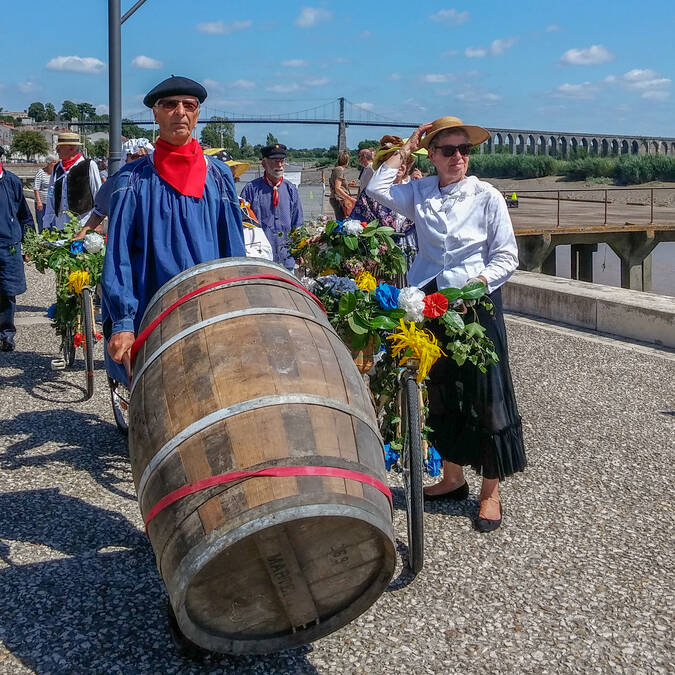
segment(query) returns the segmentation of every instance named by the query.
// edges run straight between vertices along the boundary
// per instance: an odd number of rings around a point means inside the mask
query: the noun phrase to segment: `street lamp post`
[[[121,116],[121,25],[139,8],[147,1],[140,0],[133,5],[131,9],[121,16],[120,0],[108,0],[109,65],[109,175],[113,174],[119,167],[121,159],[121,137],[122,133]]]

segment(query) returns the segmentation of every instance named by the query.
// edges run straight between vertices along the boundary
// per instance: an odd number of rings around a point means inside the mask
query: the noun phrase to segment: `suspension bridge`
[[[284,124],[335,125],[338,129],[337,147],[339,151],[347,150],[346,131],[347,126],[361,126],[399,128],[416,128],[421,122],[405,122],[389,119],[373,111],[361,104],[354,103],[342,97],[306,109],[290,112],[250,115],[217,109],[206,104],[201,106],[201,112],[198,124],[225,122],[233,124]],[[154,120],[150,110],[124,118],[138,125],[153,125]],[[79,122],[70,122],[74,126],[86,126],[101,125],[101,122]]]

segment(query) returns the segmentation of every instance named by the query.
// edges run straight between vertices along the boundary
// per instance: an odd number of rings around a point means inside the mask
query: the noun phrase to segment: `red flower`
[[[80,347],[82,343],[84,338],[83,334],[78,332],[74,334],[73,339],[73,344],[75,348],[76,348]]]
[[[437,292],[425,296],[424,303],[423,315],[429,318],[436,318],[442,316],[448,310],[449,304],[449,300],[442,294]]]
[[[361,221],[361,223],[360,223],[363,228],[366,228],[368,224],[366,221]]]
[[[103,337],[101,333],[99,332],[97,332],[95,336],[96,341],[100,341],[102,338]]]

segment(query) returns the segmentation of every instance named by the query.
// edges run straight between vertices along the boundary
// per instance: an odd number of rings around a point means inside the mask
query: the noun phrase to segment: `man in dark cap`
[[[120,364],[128,363],[132,344],[149,300],[163,284],[184,270],[203,262],[230,256],[245,256],[239,201],[230,169],[218,159],[206,157],[192,133],[198,121],[200,106],[208,94],[201,84],[187,78],[173,76],[159,84],[146,95],[143,102],[152,109],[160,130],[153,152],[126,165],[113,176],[114,187],[111,199],[107,248],[102,279],[104,314],[104,333],[109,343],[105,369],[118,381],[125,382],[126,377]]]
[[[274,144],[262,148],[262,165],[264,169],[263,176],[248,183],[241,192],[242,199],[249,202],[273,248],[274,260],[293,271],[295,262],[289,251],[287,234],[303,223],[303,212],[297,189],[291,182],[284,180],[284,171],[287,148],[281,144]]]
[[[34,227],[34,221],[26,202],[21,181],[16,175],[3,168],[2,160],[5,150],[0,146],[0,350],[6,352],[14,350],[14,338],[16,331],[14,320],[16,304],[16,295],[26,292],[26,283],[21,248],[21,244],[26,227]]]

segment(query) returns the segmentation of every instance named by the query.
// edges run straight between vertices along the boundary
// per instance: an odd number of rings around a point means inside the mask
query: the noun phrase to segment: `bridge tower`
[[[338,153],[347,150],[346,131],[346,125],[344,121],[344,106],[345,100],[343,96],[338,99],[340,104],[339,113],[339,117],[338,138],[337,143]]]

